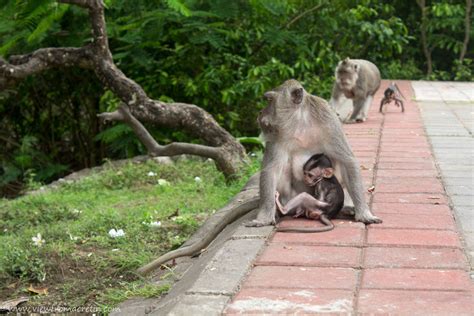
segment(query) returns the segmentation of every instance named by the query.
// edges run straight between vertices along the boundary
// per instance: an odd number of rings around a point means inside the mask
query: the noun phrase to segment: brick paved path
[[[367,193],[372,210],[384,220],[383,224],[367,226],[345,220],[336,220],[336,229],[331,232],[316,234],[275,233],[231,304],[227,306],[226,313],[302,313],[338,312],[347,313],[376,313],[438,315],[474,315],[473,286],[468,273],[468,265],[445,193],[434,162],[417,105],[411,99],[413,94],[409,81],[397,82],[406,98],[404,114],[393,104],[386,106],[386,115],[378,114],[378,105],[387,82],[382,85],[374,100],[368,122],[344,126],[354,152],[360,163],[365,186],[375,185],[374,195]],[[309,220],[284,220],[280,225],[316,225]]]

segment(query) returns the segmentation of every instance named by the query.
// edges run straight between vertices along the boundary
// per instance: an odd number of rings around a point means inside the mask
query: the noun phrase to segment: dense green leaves
[[[236,137],[253,136],[258,134],[255,118],[263,106],[262,93],[289,78],[295,78],[303,82],[307,90],[325,98],[329,97],[335,64],[346,56],[369,59],[378,65],[384,78],[403,79],[421,79],[426,71],[426,63],[420,39],[421,10],[415,1],[398,1],[385,2],[370,0],[333,1],[325,0],[257,0],[239,1],[217,0],[188,0],[144,1],[107,0],[106,16],[110,45],[116,63],[130,77],[140,83],[151,97],[168,102],[185,102],[199,105],[208,111]],[[30,78],[14,89],[0,94],[0,120],[9,141],[0,138],[0,146],[5,145],[8,153],[1,152],[4,168],[20,167],[14,161],[23,138],[32,136],[37,139],[35,150],[44,153],[50,161],[74,169],[97,164],[105,157],[117,158],[139,153],[142,149],[130,131],[118,126],[104,132],[95,118],[95,113],[116,108],[118,100],[100,86],[91,72],[70,69],[50,72]],[[0,6],[0,54],[6,57],[12,54],[28,53],[37,48],[52,46],[80,46],[90,41],[87,13],[83,9],[46,0],[6,0]],[[436,0],[428,2],[427,27],[427,41],[432,55],[434,72],[428,79],[473,80],[472,48],[462,63],[458,60],[464,37],[465,0]],[[162,142],[190,140],[183,133],[154,127],[153,133]],[[31,168],[36,171],[44,167],[35,163]],[[7,172],[10,179],[18,174]],[[41,181],[49,179],[37,177]]]

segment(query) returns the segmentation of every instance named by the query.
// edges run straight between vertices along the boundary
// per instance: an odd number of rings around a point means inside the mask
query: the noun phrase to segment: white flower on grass
[[[143,224],[150,227],[154,228],[158,228],[162,226],[162,225],[161,221],[147,222],[143,221],[142,224]]]
[[[123,237],[125,234],[123,230],[121,229],[116,230],[114,229],[110,229],[108,233],[110,237],[114,238],[119,237]]]
[[[79,238],[80,237],[74,236],[70,233],[68,233],[70,240],[75,241],[77,241]]]
[[[158,176],[157,175],[157,173],[151,171],[149,172],[148,172],[147,176],[152,177]]]
[[[170,219],[174,222],[183,220],[183,216],[177,215],[179,216],[174,216]]]
[[[77,209],[73,209],[72,212],[74,214],[78,215],[82,213],[82,211]]]
[[[158,179],[158,184],[161,186],[169,186],[170,184],[167,180],[163,179]]]
[[[45,241],[42,237],[40,233],[38,233],[36,237],[32,237],[32,239],[35,245],[39,247],[41,247],[45,242]]]
[[[203,180],[199,177],[197,175],[194,179],[196,183],[201,183],[202,181]]]

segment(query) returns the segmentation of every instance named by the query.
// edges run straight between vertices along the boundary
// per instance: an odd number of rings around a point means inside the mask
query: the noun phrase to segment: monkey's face
[[[336,69],[336,82],[342,89],[347,90],[351,90],[355,86],[358,79],[358,74],[359,66],[351,61],[344,61],[339,63],[338,67]]]
[[[321,168],[317,167],[318,168],[314,168],[308,171],[304,171],[303,174],[304,174],[303,179],[305,184],[309,186],[315,186],[322,178],[323,174]]]
[[[279,110],[292,109],[299,107],[302,103],[305,95],[305,91],[301,84],[296,80],[292,79],[286,81],[278,87],[265,93],[264,96],[268,102],[269,106],[274,107],[276,114],[279,114]]]

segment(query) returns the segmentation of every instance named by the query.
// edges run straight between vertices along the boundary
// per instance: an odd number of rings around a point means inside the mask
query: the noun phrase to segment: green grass
[[[102,171],[81,180],[41,194],[26,196],[13,200],[0,200],[0,301],[28,294],[27,288],[31,284],[40,287],[47,287],[49,295],[30,296],[30,305],[52,304],[60,302],[70,307],[88,305],[94,305],[106,310],[131,296],[155,296],[167,291],[167,286],[156,287],[137,277],[132,271],[163,253],[180,246],[198,228],[201,223],[239,191],[250,175],[259,169],[259,158],[253,158],[238,181],[227,183],[221,173],[217,171],[213,163],[199,160],[180,160],[174,164],[164,165],[150,161],[139,164],[128,164],[119,168],[109,165]],[[110,229],[123,229],[125,237],[111,238],[108,233]],[[40,232],[45,244],[38,248],[31,239]],[[150,227],[149,222],[161,221],[161,227]],[[159,185],[159,179],[165,179],[170,185]],[[194,177],[199,177],[202,181],[196,181]],[[149,177],[150,172],[157,174]]]

